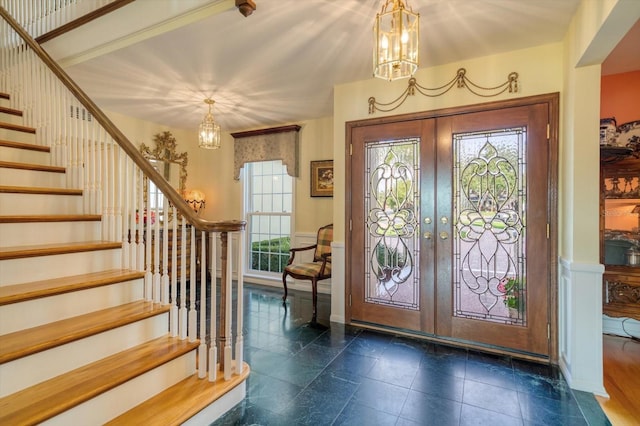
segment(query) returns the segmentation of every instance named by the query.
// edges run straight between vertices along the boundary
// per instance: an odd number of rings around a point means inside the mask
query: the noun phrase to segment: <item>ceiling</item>
[[[233,7],[213,13],[193,13],[188,26],[154,24],[153,31],[131,28],[130,32],[154,34],[153,37],[138,37],[116,49],[103,49],[104,54],[85,55],[87,60],[70,62],[67,71],[101,108],[177,128],[196,129],[206,111],[205,98],[210,97],[216,101],[213,112],[224,131],[237,131],[288,124],[333,115],[333,86],[372,77],[372,24],[383,0],[255,0],[258,9],[246,19]],[[408,4],[421,16],[420,69],[562,40],[580,0],[409,0]],[[192,3],[222,4],[226,1],[182,0],[181,5]],[[176,0],[143,0],[142,4],[159,6]]]

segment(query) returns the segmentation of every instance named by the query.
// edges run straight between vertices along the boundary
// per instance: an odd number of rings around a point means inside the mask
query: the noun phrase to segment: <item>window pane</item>
[[[266,175],[261,178],[263,191],[265,193],[273,193],[273,178],[270,176]]]
[[[275,273],[280,274],[286,265],[289,258],[291,223],[291,215],[293,207],[293,180],[286,173],[286,169],[280,161],[266,161],[268,162],[252,163],[247,168],[248,173],[245,188],[248,192],[247,197],[246,216],[248,224],[250,248],[250,258],[247,266],[255,272]]]
[[[282,207],[283,205],[283,198],[281,194],[274,194],[273,199],[273,209],[272,211],[276,212],[280,212],[284,211]]]
[[[283,184],[281,175],[277,175],[273,177],[273,192],[276,193],[282,193],[283,191]]]
[[[290,194],[284,194],[283,197],[283,207],[282,211],[285,212],[291,212],[292,210],[292,195]]]
[[[262,179],[258,177],[253,177],[252,182],[253,186],[252,191],[254,194],[258,194],[263,192],[263,190]]]
[[[262,196],[260,195],[254,195],[253,198],[253,206],[250,211],[257,212],[263,211]]]

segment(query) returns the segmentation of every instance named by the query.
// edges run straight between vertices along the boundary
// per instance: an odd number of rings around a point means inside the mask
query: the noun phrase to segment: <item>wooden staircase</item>
[[[22,125],[22,113],[3,104],[10,96],[0,93],[0,425],[55,424],[68,425],[133,424],[156,425],[191,424],[209,424],[243,398],[249,369],[245,364],[243,373],[225,382],[220,373],[216,382],[196,378],[198,341],[181,340],[168,334],[169,306],[154,303],[144,299],[144,272],[121,269],[122,248],[119,242],[102,241],[101,216],[83,214],[82,189],[67,188],[64,168],[50,166],[49,148],[33,144],[35,130]]]

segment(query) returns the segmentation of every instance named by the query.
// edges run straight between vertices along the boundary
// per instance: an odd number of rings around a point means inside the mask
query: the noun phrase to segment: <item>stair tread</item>
[[[4,186],[0,186],[0,192],[11,193],[35,194],[68,195],[82,195],[82,190],[80,189],[57,188],[53,187],[36,187],[14,186],[6,186],[2,185]]]
[[[35,134],[36,132],[36,128],[20,125],[4,122],[0,122],[0,128],[4,128],[4,129],[17,131],[21,132]]]
[[[45,152],[50,152],[51,150],[49,146],[39,145],[30,143],[22,142],[18,142],[6,140],[0,140],[0,146],[3,146],[13,148],[29,150]]]
[[[109,270],[72,276],[37,281],[0,287],[0,306],[3,305],[55,295],[79,290],[92,288],[140,278],[144,277],[144,272],[125,269],[114,269]]]
[[[35,171],[39,171],[57,173],[66,173],[66,169],[65,167],[45,165],[32,163],[24,163],[16,162],[0,161],[0,167],[5,168],[18,169]]]
[[[5,113],[11,115],[19,116],[21,117],[23,116],[23,112],[19,110],[7,107],[1,106],[0,107],[0,113]]]
[[[90,251],[114,249],[121,248],[122,244],[120,242],[98,241],[84,241],[82,242],[73,242],[58,244],[46,244],[22,246],[4,247],[0,247],[0,260],[4,260],[29,257],[73,253]]]
[[[125,382],[193,350],[199,345],[198,341],[191,342],[172,337],[167,335],[79,368],[0,399],[0,424],[34,424],[39,423],[72,408]]]
[[[136,321],[167,312],[171,307],[141,300],[74,317],[11,333],[0,336],[0,364],[55,347],[128,324]]]
[[[148,426],[157,426],[180,425],[207,406],[220,398],[246,379],[250,372],[249,364],[244,363],[243,374],[232,376],[231,380],[225,382],[222,370],[218,370],[216,382],[209,382],[207,378],[201,379],[195,374],[169,388],[107,423],[106,426],[131,425],[136,424]]]
[[[49,222],[67,222],[96,221],[101,221],[101,215],[81,214],[62,214],[60,215],[6,215],[0,216],[0,223],[26,223]]]

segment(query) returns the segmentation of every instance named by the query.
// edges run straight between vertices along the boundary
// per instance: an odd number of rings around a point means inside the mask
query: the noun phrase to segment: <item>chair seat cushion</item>
[[[307,276],[312,277],[316,277],[320,276],[320,270],[322,266],[322,262],[314,262],[310,263],[293,264],[286,266],[285,270],[291,274]],[[326,277],[331,275],[331,263],[327,262],[324,272],[324,276]]]

